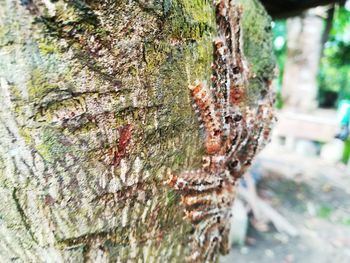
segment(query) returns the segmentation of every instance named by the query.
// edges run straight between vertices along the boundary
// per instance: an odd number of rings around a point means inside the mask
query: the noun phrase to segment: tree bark
[[[210,82],[213,44],[217,31],[214,8],[211,1],[175,0],[53,1],[30,1],[0,0],[0,201],[0,262],[183,262],[190,251],[187,245],[193,227],[192,223],[185,219],[179,193],[168,185],[169,175],[200,167],[205,150],[204,136],[191,106],[192,102],[188,86],[199,80]],[[246,99],[240,107],[256,105],[273,75],[274,64],[271,51],[270,20],[257,0],[240,1],[243,6],[242,30],[243,34],[242,45],[250,68],[249,83],[245,88]]]

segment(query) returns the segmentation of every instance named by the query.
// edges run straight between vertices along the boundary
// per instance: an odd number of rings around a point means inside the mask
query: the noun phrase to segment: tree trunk
[[[0,0],[0,201],[0,262],[183,262],[198,249],[203,255],[196,261],[213,261],[218,249],[214,242],[215,249],[202,245],[187,245],[198,233],[192,233],[198,223],[184,218],[184,210],[188,209],[182,200],[187,197],[174,178],[181,178],[182,173],[203,167],[202,160],[205,156],[213,161],[218,154],[210,151],[208,144],[211,135],[208,126],[202,129],[191,106],[193,99],[200,106],[188,88],[196,82],[211,83],[210,74],[220,72],[210,67],[219,51],[212,43],[222,28],[217,23],[221,21],[230,31],[228,42],[237,45],[235,50],[223,51],[236,58],[232,65],[222,59],[227,71],[221,80],[231,81],[242,97],[220,91],[243,117],[241,131],[235,138],[235,144],[241,142],[240,152],[234,152],[243,168],[234,173],[237,179],[249,165],[263,138],[267,138],[272,115],[269,86],[274,66],[271,50],[270,20],[259,3],[254,0],[236,2],[226,10],[236,11],[237,24],[226,22],[225,17],[235,21],[231,14],[219,14],[220,5],[229,1],[221,0],[219,6],[204,0],[128,0],[98,1]],[[228,75],[237,66],[239,81]],[[232,118],[228,112],[222,119],[232,126]],[[220,243],[224,234],[219,227]],[[230,170],[226,161],[222,169]],[[197,190],[196,195],[207,192]],[[212,241],[210,231],[206,237]],[[227,135],[222,133],[220,141]],[[210,196],[218,196],[213,191]],[[220,127],[225,131],[223,122]],[[203,179],[202,184],[209,183]]]
[[[288,51],[284,73],[282,95],[285,102],[285,106],[301,112],[309,112],[317,108],[317,94],[318,90],[317,77],[322,50],[323,41],[322,40],[324,29],[324,20],[321,15],[326,15],[326,8],[319,7],[305,12],[303,16],[294,18],[288,19],[287,24],[287,28],[288,34],[287,39]]]

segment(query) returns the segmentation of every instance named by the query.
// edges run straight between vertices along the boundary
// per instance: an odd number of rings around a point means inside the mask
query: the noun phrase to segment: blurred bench
[[[278,120],[274,130],[274,135],[287,138],[292,137],[298,139],[303,139],[312,141],[323,142],[328,142],[334,139],[335,134],[339,132],[340,127],[337,121],[336,112],[331,110],[318,110],[312,114],[307,114],[284,111],[278,112],[277,116]]]

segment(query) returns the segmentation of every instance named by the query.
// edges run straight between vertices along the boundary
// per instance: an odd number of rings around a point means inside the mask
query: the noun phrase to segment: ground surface
[[[316,157],[308,157],[295,154],[277,147],[270,146],[260,157],[259,170],[263,177],[258,186],[259,195],[266,200],[280,213],[290,221],[299,231],[299,237],[290,237],[285,234],[279,233],[271,225],[267,232],[260,232],[251,227],[248,232],[247,244],[242,247],[234,247],[229,255],[221,259],[220,263],[281,263],[326,263],[330,262],[341,263],[350,263],[350,170],[342,165],[336,165],[328,163]]]

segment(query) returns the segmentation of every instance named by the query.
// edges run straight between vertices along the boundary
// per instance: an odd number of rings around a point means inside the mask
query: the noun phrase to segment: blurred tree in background
[[[318,87],[319,85],[318,101],[320,107],[336,107],[338,100],[350,99],[350,13],[350,0],[344,5],[335,7],[334,13],[331,17],[330,31],[325,34],[326,37],[318,77]],[[273,21],[274,47],[275,53],[279,70],[278,77],[276,85],[277,89],[277,107],[281,108],[283,106],[283,102],[281,96],[282,85],[286,59],[287,49],[287,28],[285,19]],[[325,28],[327,22],[324,18]]]

